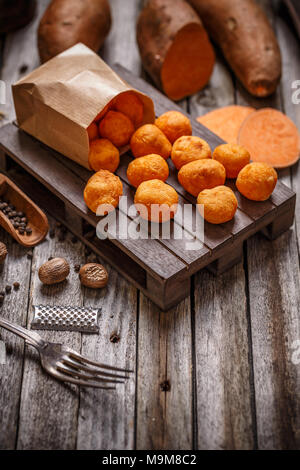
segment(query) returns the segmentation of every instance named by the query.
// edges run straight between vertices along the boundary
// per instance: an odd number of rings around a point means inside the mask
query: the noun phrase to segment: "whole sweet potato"
[[[215,59],[214,51],[199,17],[193,8],[183,0],[149,0],[139,16],[137,24],[137,40],[143,65],[158,87],[162,89],[172,100],[178,100],[196,92],[206,85],[211,75]]]
[[[250,93],[259,97],[267,96],[274,92],[279,82],[281,75],[281,59],[280,50],[273,30],[265,14],[259,5],[253,0],[188,0],[198,13],[208,32],[222,50],[226,59],[236,75]]]
[[[41,20],[38,31],[38,47],[41,61],[44,62],[63,51],[80,42],[97,52],[102,45],[110,29],[111,23],[111,14],[108,0],[52,0],[45,12]]]

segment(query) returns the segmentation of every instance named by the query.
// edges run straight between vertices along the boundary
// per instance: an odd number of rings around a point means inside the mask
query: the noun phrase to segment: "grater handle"
[[[12,332],[26,340],[26,342],[39,349],[39,348],[43,348],[48,344],[36,333],[28,330],[7,320],[2,317],[0,317],[0,326],[1,326],[7,330]]]

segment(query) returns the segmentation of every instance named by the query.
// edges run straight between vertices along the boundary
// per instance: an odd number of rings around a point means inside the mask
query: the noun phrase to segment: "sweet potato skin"
[[[194,24],[198,25],[204,30],[201,20],[193,8],[183,0],[149,0],[141,12],[137,22],[137,40],[143,65],[146,70],[152,78],[158,88],[162,89],[161,72],[167,53],[170,48],[177,33],[189,24]]]
[[[111,15],[110,6],[107,0],[86,0],[83,2],[80,0],[52,0],[45,12],[40,22],[38,30],[38,46],[40,58],[42,63],[79,42],[81,42],[96,52],[100,49],[110,29],[111,23]]]
[[[248,91],[255,96],[262,97],[272,94],[275,90],[280,80],[281,74],[281,59],[280,50],[273,30],[265,14],[259,5],[253,0],[186,0],[198,12],[209,34],[221,48],[226,59],[236,75]]]

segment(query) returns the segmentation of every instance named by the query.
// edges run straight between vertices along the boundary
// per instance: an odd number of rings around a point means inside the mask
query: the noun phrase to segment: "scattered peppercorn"
[[[79,272],[80,271],[80,267],[82,267],[78,264],[77,263],[74,267],[75,272]]]
[[[20,283],[16,281],[16,282],[13,283],[13,286],[15,290],[18,290],[20,286]]]
[[[110,341],[113,343],[118,343],[120,340],[120,336],[118,334],[114,333],[110,336]]]
[[[11,291],[11,286],[10,285],[6,285],[5,289],[6,293],[10,293]]]
[[[16,230],[17,230],[19,234],[23,235],[25,232],[28,236],[32,233],[32,229],[28,226],[28,221],[25,215],[22,211],[17,211],[14,205],[9,203],[10,202],[6,201],[2,198],[0,198],[0,209],[3,213],[10,221],[15,229]]]

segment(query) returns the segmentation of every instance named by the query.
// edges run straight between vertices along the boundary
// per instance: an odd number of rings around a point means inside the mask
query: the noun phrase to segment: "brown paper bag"
[[[120,93],[131,90],[138,94],[144,105],[144,118],[143,123],[153,123],[155,118],[153,102],[149,97],[132,88],[123,80],[96,54],[83,44],[77,44],[47,62],[13,85],[13,96],[18,124],[21,128],[47,145],[85,167],[89,168],[88,162],[89,144],[87,128],[108,103]]]

